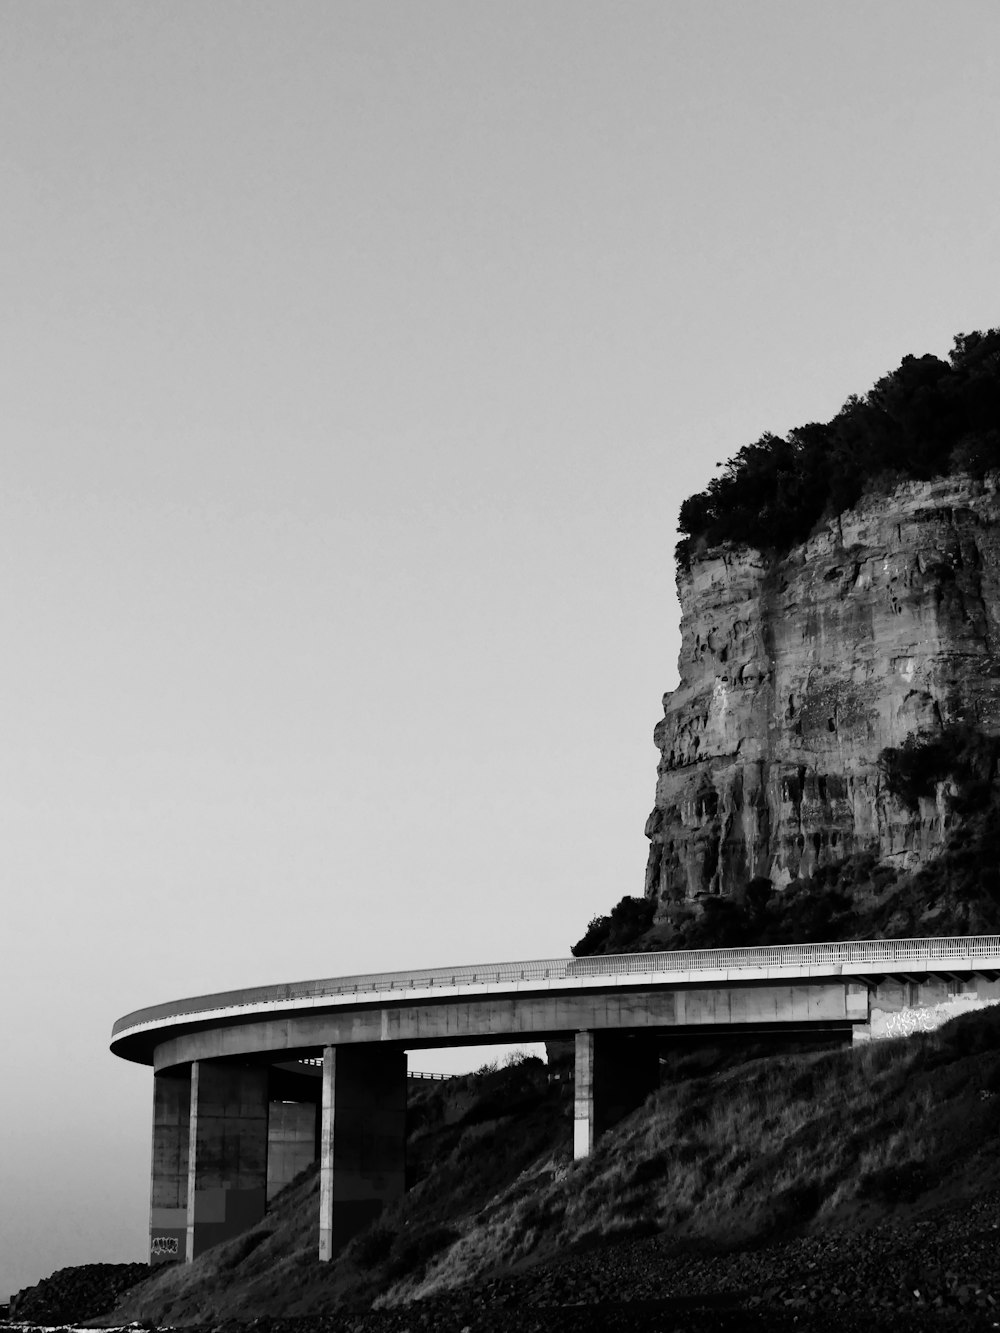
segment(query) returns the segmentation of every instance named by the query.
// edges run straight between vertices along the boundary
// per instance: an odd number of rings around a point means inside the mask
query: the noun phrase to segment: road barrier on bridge
[[[1000,935],[758,946],[733,949],[655,952],[478,964],[400,972],[372,973],[251,988],[188,998],[140,1009],[115,1022],[112,1037],[148,1024],[229,1009],[341,999],[354,995],[379,996],[393,1000],[415,992],[466,987],[545,985],[616,977],[669,978],[670,974],[690,973],[727,975],[771,969],[814,975],[869,968],[874,973],[906,970],[947,971],[949,965],[974,963],[1000,970]]]

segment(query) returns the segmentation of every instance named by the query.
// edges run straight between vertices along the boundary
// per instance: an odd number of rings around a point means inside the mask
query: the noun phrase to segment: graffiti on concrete
[[[931,1032],[944,1021],[944,1017],[931,1008],[907,1008],[896,1012],[886,1014],[883,1035],[887,1037],[906,1037],[918,1032]]]
[[[153,1236],[151,1242],[151,1254],[155,1256],[160,1255],[177,1255],[179,1251],[178,1238],[166,1236]]]
[[[870,1035],[872,1039],[908,1037],[920,1032],[932,1032],[949,1020],[963,1013],[991,1006],[999,1002],[991,999],[980,999],[974,992],[954,996],[932,1005],[906,1007],[898,1010],[884,1010],[873,1007],[870,1025]]]

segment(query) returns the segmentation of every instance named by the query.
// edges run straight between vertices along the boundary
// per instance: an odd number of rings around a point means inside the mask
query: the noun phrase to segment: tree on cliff
[[[956,336],[948,362],[931,355],[905,357],[898,368],[878,381],[864,397],[852,396],[830,422],[801,425],[784,437],[768,434],[742,448],[705,490],[684,500],[677,525],[682,536],[676,552],[680,567],[687,568],[697,547],[729,542],[782,552],[807,538],[818,521],[849,509],[864,493],[883,492],[902,481],[969,471],[979,476],[1000,466],[1000,328]]]

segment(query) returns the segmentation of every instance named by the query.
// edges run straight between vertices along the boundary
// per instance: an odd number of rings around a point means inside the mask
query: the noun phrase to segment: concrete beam
[[[586,1030],[653,1030],[680,1026],[845,1021],[853,1017],[848,1006],[848,987],[857,985],[853,976],[849,982],[754,983],[652,990],[565,993],[426,1002],[280,1016],[202,1028],[167,1038],[155,1046],[154,1067],[160,1069],[191,1061],[263,1053],[283,1054],[366,1043],[396,1043],[401,1049],[521,1038],[539,1040]]]
[[[953,972],[1000,971],[1000,947],[995,936],[893,941],[869,941],[652,954],[619,958],[562,959],[480,964],[450,968],[320,979],[197,996],[133,1011],[113,1024],[112,1049],[121,1057],[149,1065],[168,1028],[176,1035],[208,1025],[264,1019],[276,1014],[343,1008],[352,1011],[384,1010],[386,1006],[421,1005],[427,999],[453,1002],[487,996],[530,997],[539,993],[649,990],[733,986],[741,988],[753,978],[773,983],[832,980],[854,974],[932,971],[942,966]],[[553,1030],[569,1034],[590,1024],[579,1022]]]
[[[348,1239],[375,1220],[385,1205],[405,1193],[406,1093],[406,1053],[399,1048],[373,1046],[326,1047],[324,1052],[320,1163],[319,1261],[329,1261]]]
[[[224,1061],[200,1060],[191,1065],[190,1142],[188,1170],[186,1262],[190,1262],[212,1246],[240,1234],[263,1218],[266,1205],[268,1124],[268,1069]]]

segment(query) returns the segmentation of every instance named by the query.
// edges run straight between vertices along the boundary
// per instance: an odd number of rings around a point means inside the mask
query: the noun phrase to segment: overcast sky
[[[485,0],[171,0],[171,4],[8,0],[0,6],[0,316],[2,660],[0,1002],[0,1296],[65,1264],[146,1258],[151,1073],[107,1053],[113,1019],[140,1005],[216,989],[385,968],[564,955],[594,915],[642,888],[662,692],[674,684],[678,636],[672,553],[678,504],[745,442],[833,412],[910,352],[946,353],[956,332],[1000,324],[1000,11],[993,0],[857,2]]]

